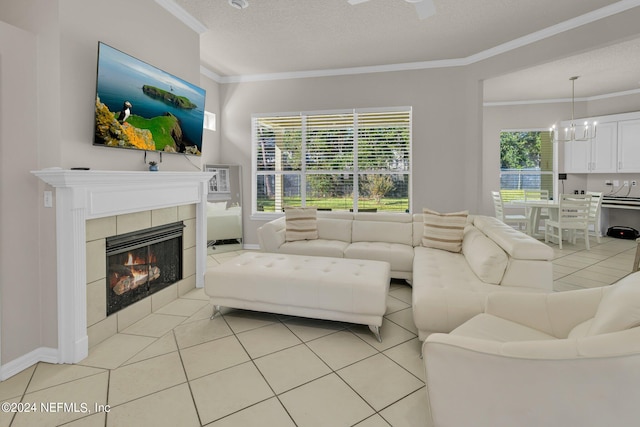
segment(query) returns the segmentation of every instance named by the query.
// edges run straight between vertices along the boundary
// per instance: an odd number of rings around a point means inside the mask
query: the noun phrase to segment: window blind
[[[322,209],[341,210],[358,210],[407,211],[409,207],[409,181],[411,169],[411,107],[387,109],[350,110],[256,115],[252,117],[252,151],[254,196],[254,211],[279,212],[287,205],[306,206],[314,205]]]

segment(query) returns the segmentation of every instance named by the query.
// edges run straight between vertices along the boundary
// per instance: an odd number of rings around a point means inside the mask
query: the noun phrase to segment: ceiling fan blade
[[[355,5],[369,1],[370,0],[347,0],[349,4],[354,5]]]
[[[419,2],[415,2],[415,8],[420,20],[422,20],[434,15],[436,12],[435,6],[432,0],[423,0]]]

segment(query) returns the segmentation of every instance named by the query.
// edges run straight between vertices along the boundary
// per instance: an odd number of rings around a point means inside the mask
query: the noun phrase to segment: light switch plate
[[[49,208],[51,208],[53,203],[52,198],[52,191],[44,191],[44,207]]]

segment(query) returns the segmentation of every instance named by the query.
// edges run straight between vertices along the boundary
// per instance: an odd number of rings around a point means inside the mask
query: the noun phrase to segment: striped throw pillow
[[[468,211],[464,211],[452,213],[441,213],[425,208],[423,210],[423,218],[424,228],[422,240],[422,246],[429,247],[454,252],[460,252],[462,248],[462,244],[465,226],[467,222]]]
[[[285,235],[285,240],[288,241],[311,240],[318,239],[317,218],[317,208],[284,207],[286,226]]]

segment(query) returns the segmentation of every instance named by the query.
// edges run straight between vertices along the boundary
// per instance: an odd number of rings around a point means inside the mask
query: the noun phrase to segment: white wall
[[[62,124],[60,145],[61,159],[57,166],[68,167],[82,166],[105,170],[146,170],[143,153],[92,146],[95,100],[95,81],[98,40],[196,85],[200,84],[199,36],[152,0],[131,1],[65,0],[59,2],[61,48],[60,53],[61,86],[59,97]],[[162,170],[188,170],[201,169],[201,159],[177,155],[163,155]],[[158,154],[150,154],[148,160],[155,158]]]
[[[28,172],[37,167],[37,121],[36,52],[36,37],[16,27],[0,22],[0,41],[12,41],[0,43],[0,145],[0,308],[2,316],[0,320],[0,362],[5,363],[40,346],[40,303],[38,258],[37,253],[39,237],[38,225],[39,221],[38,210],[39,200],[37,194],[38,184]]]
[[[245,242],[249,244],[257,244],[256,228],[264,222],[250,220],[251,192],[251,114],[351,108],[413,106],[413,182],[412,205],[415,212],[421,211],[423,207],[444,211],[475,208],[476,173],[467,162],[472,157],[472,166],[478,157],[465,155],[473,149],[470,145],[477,144],[477,155],[480,151],[480,139],[474,136],[472,144],[468,144],[469,135],[462,123],[467,125],[477,120],[469,110],[460,107],[477,102],[474,111],[478,109],[479,101],[476,88],[469,91],[465,85],[466,77],[463,68],[402,72],[287,80],[221,85],[222,132],[221,139],[221,157],[223,161],[243,165],[243,177]]]
[[[220,140],[220,105],[219,100],[220,84],[201,74],[200,79],[200,86],[206,90],[206,95],[205,110],[216,114],[216,131],[205,130],[203,135],[202,152],[202,164],[217,164],[222,163],[221,159]]]
[[[42,190],[49,189],[28,171],[53,166],[67,168],[79,166],[112,170],[145,170],[142,153],[93,146],[93,121],[98,40],[106,43],[195,84],[200,84],[199,36],[152,0],[114,0],[107,2],[96,0],[22,0],[18,2],[0,2],[0,67],[1,102],[0,119],[1,188],[0,199],[2,216],[0,222],[2,265],[0,272],[2,322],[0,336],[2,366],[39,349],[57,347],[55,209],[42,208]],[[162,170],[201,170],[202,159],[178,155],[163,155]],[[28,262],[5,256],[10,244],[12,254],[30,254]],[[220,105],[213,90],[213,99],[207,99],[207,104]]]

